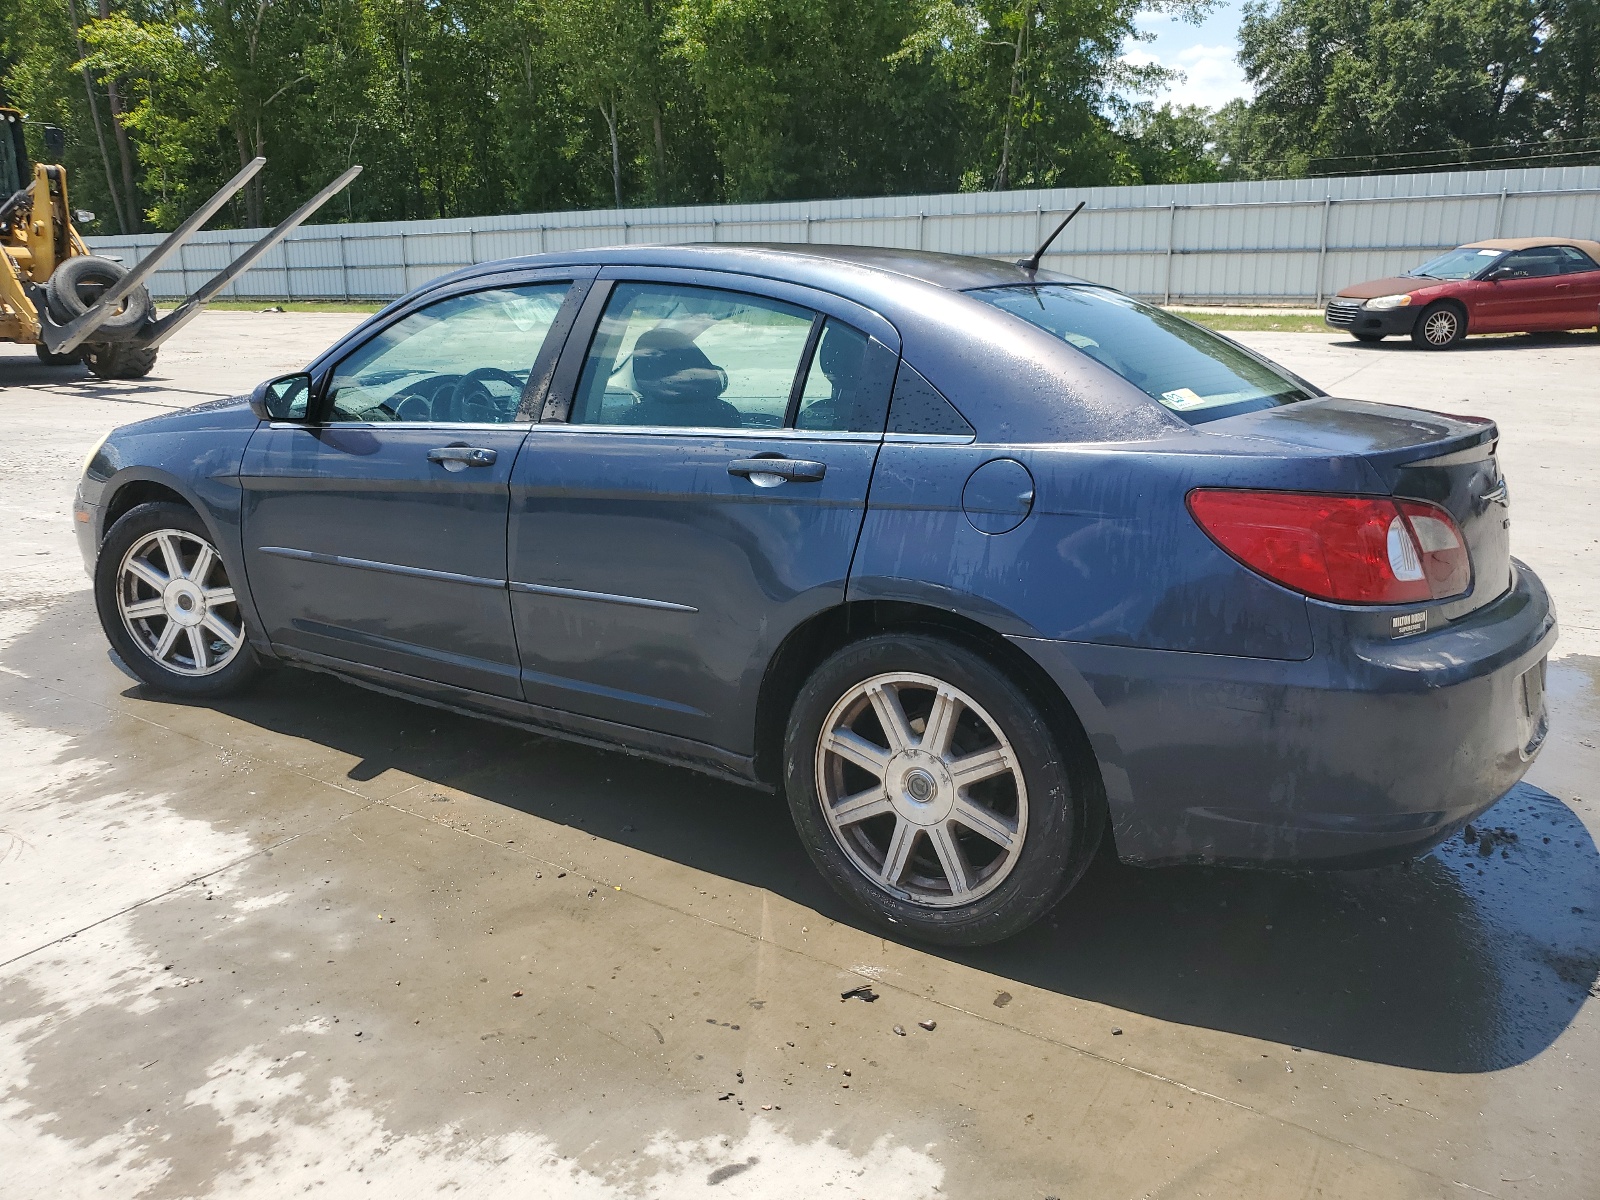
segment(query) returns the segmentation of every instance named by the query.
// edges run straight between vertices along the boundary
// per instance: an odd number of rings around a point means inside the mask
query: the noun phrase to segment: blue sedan
[[[1546,589],[1509,551],[1508,501],[1490,421],[1334,398],[1235,343],[1115,291],[1022,264],[871,248],[711,245],[619,248],[488,263],[434,282],[377,314],[298,373],[264,383],[253,394],[120,427],[91,456],[76,497],[76,524],[106,635],[122,661],[155,689],[197,699],[240,689],[269,662],[326,670],[367,686],[784,791],[805,846],[829,882],[871,918],[928,942],[978,945],[1014,934],[1057,902],[1108,836],[1123,861],[1356,866],[1415,856],[1491,805],[1523,775],[1545,736],[1544,669],[1557,627]]]

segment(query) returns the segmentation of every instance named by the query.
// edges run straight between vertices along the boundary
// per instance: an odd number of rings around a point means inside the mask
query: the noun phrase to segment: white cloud
[[[1157,105],[1168,102],[1216,109],[1235,98],[1249,98],[1251,90],[1235,57],[1236,46],[1198,44],[1174,51],[1163,57],[1142,49],[1131,50],[1123,56],[1124,61],[1136,67],[1156,63],[1182,73],[1182,79],[1151,97]]]

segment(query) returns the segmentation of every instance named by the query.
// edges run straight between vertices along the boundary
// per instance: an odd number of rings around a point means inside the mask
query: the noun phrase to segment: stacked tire
[[[49,315],[60,325],[79,318],[127,273],[119,264],[98,256],[82,255],[66,259],[51,275],[45,288]],[[79,354],[55,355],[40,347],[39,358],[53,365],[65,365],[80,360],[99,378],[139,378],[148,374],[156,361],[157,350],[115,341],[89,342]],[[154,317],[154,303],[147,289],[141,285],[126,296],[113,314],[100,326],[99,333],[132,335]]]

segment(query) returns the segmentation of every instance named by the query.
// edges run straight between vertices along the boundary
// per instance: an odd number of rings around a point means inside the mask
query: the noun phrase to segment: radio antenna
[[[1081,201],[1040,245],[1030,257],[1018,261],[1017,265],[1030,274],[1035,274],[1039,268],[1042,257],[1049,247],[1066,227],[1085,207],[1087,201]]]

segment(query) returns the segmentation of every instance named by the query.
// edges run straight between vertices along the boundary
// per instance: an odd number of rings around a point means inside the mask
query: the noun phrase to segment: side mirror
[[[1505,266],[1498,266],[1491,269],[1483,278],[1486,282],[1496,282],[1511,277],[1512,273],[1512,268]]]
[[[250,396],[250,407],[258,418],[265,421],[302,421],[307,418],[311,391],[311,376],[302,372],[274,378],[257,385]]]
[[[64,155],[66,146],[66,132],[58,126],[47,124],[43,130],[43,142],[47,156],[55,163],[59,163]]]

